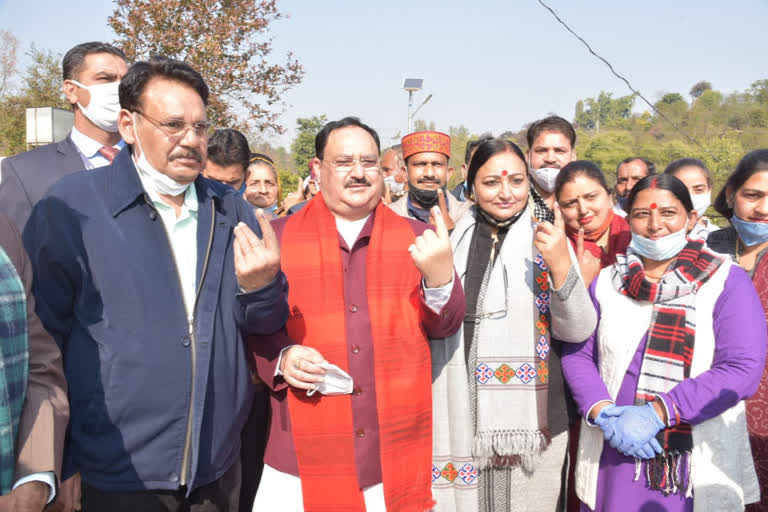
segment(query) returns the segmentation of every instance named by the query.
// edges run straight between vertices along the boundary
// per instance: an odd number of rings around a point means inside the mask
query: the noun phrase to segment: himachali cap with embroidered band
[[[450,136],[442,132],[430,131],[422,131],[409,134],[402,138],[401,145],[404,159],[408,158],[414,154],[424,152],[434,152],[443,154],[450,158]]]

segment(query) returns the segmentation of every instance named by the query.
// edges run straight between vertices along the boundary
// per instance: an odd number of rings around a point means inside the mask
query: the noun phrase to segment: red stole
[[[431,359],[426,335],[421,322],[421,275],[413,263],[407,250],[415,237],[408,222],[380,203],[377,207],[366,260],[366,286],[373,342],[382,475],[387,510],[422,512],[432,507],[431,484],[432,413],[431,408]],[[348,349],[344,311],[343,274],[337,230],[334,217],[319,194],[286,222],[281,249],[282,268],[290,285],[289,300],[291,315],[286,325],[288,335],[298,343],[315,348],[330,362],[348,371]],[[290,389],[288,402],[306,512],[361,512],[365,510],[364,499],[358,482],[355,462],[353,421],[350,395],[327,397],[315,395],[307,398],[305,391]]]

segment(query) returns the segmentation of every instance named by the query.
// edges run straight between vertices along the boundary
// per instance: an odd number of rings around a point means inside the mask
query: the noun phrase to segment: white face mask
[[[709,193],[705,193],[703,194],[697,194],[691,195],[691,197],[694,209],[697,211],[699,218],[703,216],[711,204],[711,197]]]
[[[385,176],[384,181],[385,185],[389,185],[390,189],[390,193],[395,196],[403,195],[402,194],[404,191],[404,183],[397,182],[393,176]]]
[[[167,175],[158,171],[148,162],[145,152],[141,146],[136,127],[136,115],[132,114],[134,129],[134,134],[136,138],[136,143],[141,154],[136,160],[134,152],[134,162],[136,167],[142,178],[142,183],[147,183],[159,194],[170,196],[176,196],[185,193],[191,183],[179,183]]]
[[[307,391],[307,396],[312,396],[315,392],[328,396],[333,396],[353,393],[353,380],[348,374],[337,366],[329,363],[322,363],[317,365],[326,370],[326,372],[323,377],[323,381],[317,384],[315,388]]]
[[[664,261],[673,258],[684,248],[687,243],[687,224],[681,230],[657,239],[649,239],[632,232],[630,247],[635,252],[642,256],[655,261]]]
[[[119,82],[113,82],[86,86],[74,80],[68,80],[81,88],[89,91],[90,95],[90,101],[87,107],[82,106],[79,102],[77,104],[82,112],[94,125],[103,130],[108,132],[113,133],[118,131],[117,123],[120,110],[119,96],[118,93]]]
[[[541,189],[548,193],[552,193],[555,189],[555,183],[560,170],[559,168],[546,168],[535,169],[531,168],[530,171],[533,179]]]

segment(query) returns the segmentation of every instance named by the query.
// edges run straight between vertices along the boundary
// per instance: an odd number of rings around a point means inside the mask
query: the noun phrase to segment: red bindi
[[[655,209],[657,208],[657,204],[654,202],[655,203],[651,203],[650,206],[651,209]]]
[[[508,171],[506,170],[502,170],[501,173],[502,176],[506,176],[508,175]]]

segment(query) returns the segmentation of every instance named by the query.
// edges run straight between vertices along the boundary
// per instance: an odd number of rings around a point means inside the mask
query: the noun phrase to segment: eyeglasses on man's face
[[[379,172],[379,158],[375,155],[362,155],[358,158],[346,155],[340,155],[331,160],[322,160],[329,164],[336,172],[343,173],[348,173],[353,170],[356,164],[359,164],[365,172]]]
[[[189,123],[179,119],[173,119],[166,121],[160,121],[153,118],[138,110],[135,112],[146,119],[159,130],[165,134],[169,138],[181,139],[185,136],[190,128],[192,129],[197,136],[202,138],[207,136],[210,125],[207,121],[200,121],[193,123]]]

